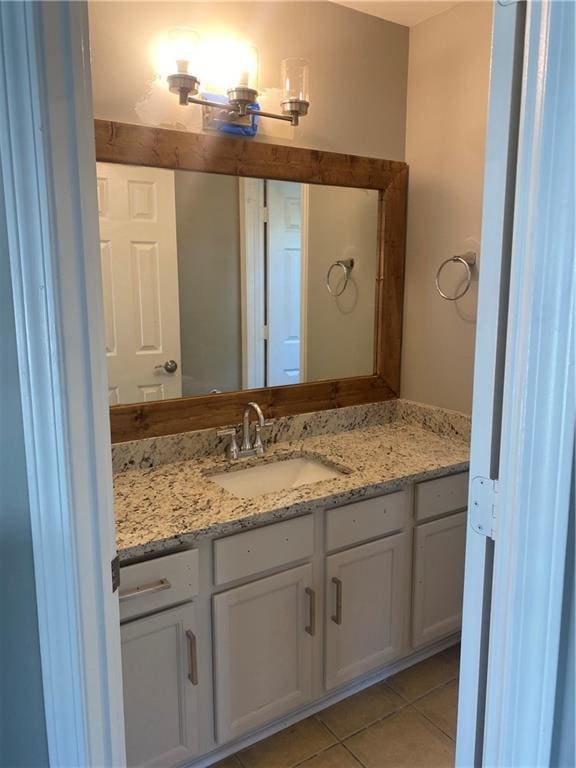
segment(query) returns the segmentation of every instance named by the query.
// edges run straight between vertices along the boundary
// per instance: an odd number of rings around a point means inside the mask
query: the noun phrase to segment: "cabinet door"
[[[194,608],[192,603],[125,624],[121,629],[127,762],[129,766],[173,766],[198,753],[198,727],[197,720],[198,694],[196,669],[197,665],[194,630]]]
[[[215,661],[217,734],[220,741],[225,741],[242,734],[308,702],[311,698],[312,684],[311,666],[315,627],[313,612],[314,595],[310,593],[312,574],[311,565],[305,565],[216,595],[213,599]]]
[[[410,548],[408,534],[403,533],[331,555],[327,558],[326,603],[326,688],[331,689],[384,664],[402,653],[404,646],[405,630],[410,599],[409,586]]]
[[[415,528],[414,552],[413,646],[424,645],[458,630],[461,626],[462,614],[466,521],[465,512],[420,525]]]

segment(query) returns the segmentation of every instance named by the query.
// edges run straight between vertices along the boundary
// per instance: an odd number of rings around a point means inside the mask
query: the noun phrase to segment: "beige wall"
[[[235,177],[183,171],[175,171],[175,184],[181,331],[181,362],[183,395],[206,394],[212,390],[233,391],[241,388],[241,314],[238,181]]]
[[[374,336],[375,280],[377,273],[377,234],[378,196],[377,191],[310,185],[309,196],[307,323],[306,335],[307,351],[307,380],[369,375],[374,372]],[[328,269],[335,260],[354,258],[355,263],[349,283],[340,297],[334,298],[327,292],[325,284]],[[336,268],[331,275],[331,282],[339,291],[342,270]]]
[[[471,411],[477,282],[462,300],[453,303],[443,300],[435,290],[434,279],[439,263],[449,256],[466,250],[469,238],[480,240],[484,149],[490,50],[491,4],[486,2],[466,2],[413,27],[410,32],[406,156],[410,171],[402,381],[402,397],[466,412]],[[447,265],[445,290],[454,291],[462,275],[457,266]]]
[[[245,3],[139,2],[89,2],[94,106],[95,117],[138,123],[176,125],[200,119],[200,107],[178,107],[176,97],[168,93],[164,84],[157,88],[149,50],[160,33],[179,26],[193,27],[205,36],[225,34],[237,36],[255,45],[259,54],[260,85],[270,96],[266,108],[277,110],[279,102],[280,62],[283,57],[300,56],[310,61],[310,113],[296,130],[278,121],[261,121],[269,140],[301,146],[393,159],[404,159],[406,92],[408,56],[408,29],[328,2],[259,2]],[[188,127],[200,131],[199,124],[191,122]]]

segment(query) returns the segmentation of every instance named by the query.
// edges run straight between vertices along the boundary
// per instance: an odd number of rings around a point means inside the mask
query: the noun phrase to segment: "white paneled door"
[[[292,182],[271,181],[267,183],[268,235],[268,371],[267,386],[294,384],[301,382],[300,359],[301,333],[301,296],[302,292],[301,275],[301,184]]]
[[[116,164],[97,163],[97,182],[104,305],[110,405],[181,397],[179,300],[174,179],[173,171]],[[178,367],[173,370],[172,360]]]

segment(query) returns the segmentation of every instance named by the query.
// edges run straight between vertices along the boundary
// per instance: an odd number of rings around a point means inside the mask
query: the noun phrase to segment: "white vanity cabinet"
[[[464,573],[466,525],[466,512],[457,510],[464,510],[467,504],[468,472],[420,483],[416,488],[415,510],[417,523],[414,530],[413,605],[412,620],[412,641],[414,647],[424,646],[459,630],[461,626]],[[430,520],[441,513],[446,516]]]
[[[173,767],[206,763],[208,754],[216,760],[219,748],[245,745],[258,730],[279,727],[296,713],[311,713],[322,696],[326,705],[338,699],[347,686],[356,690],[371,673],[382,678],[412,653],[417,659],[450,643],[461,622],[468,475],[463,473],[419,483],[408,488],[252,528],[213,540],[199,541],[196,548],[121,568],[120,601],[127,754],[128,765]]]
[[[127,761],[129,766],[173,766],[188,761],[198,754],[201,748],[198,717],[200,698],[210,696],[205,674],[200,674],[197,640],[200,622],[196,605],[192,600],[199,592],[198,550],[189,550],[122,567],[120,578],[120,612],[124,622],[121,626],[122,663]]]
[[[215,595],[213,599],[216,730],[219,742],[223,742],[252,730],[307,703],[312,696],[312,655],[315,630],[315,596],[312,583],[312,565],[305,564]]]
[[[325,660],[325,681],[327,690],[336,687],[381,666],[402,654],[405,648],[405,630],[410,600],[410,538],[405,532],[329,555],[326,562]]]
[[[193,602],[176,608],[167,610],[124,624],[121,629],[125,725],[127,760],[128,766],[173,766],[192,758],[199,752],[198,711],[198,665],[196,645],[196,628]]]

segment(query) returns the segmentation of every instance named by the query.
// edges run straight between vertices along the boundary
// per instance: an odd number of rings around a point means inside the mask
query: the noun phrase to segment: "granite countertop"
[[[266,523],[289,518],[321,508],[339,505],[403,488],[413,482],[464,471],[468,468],[469,442],[452,435],[439,434],[423,426],[405,421],[393,421],[331,434],[325,434],[272,444],[264,456],[231,463],[221,454],[118,473],[114,479],[117,544],[121,560],[125,562],[170,551],[204,538],[212,538],[248,529]],[[229,468],[233,471],[248,466],[304,455],[340,469],[343,475],[290,490],[247,499],[238,498],[209,479],[209,474]]]

